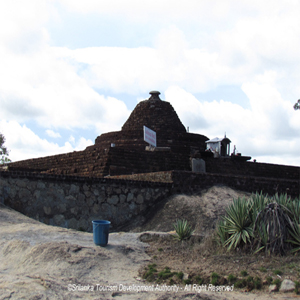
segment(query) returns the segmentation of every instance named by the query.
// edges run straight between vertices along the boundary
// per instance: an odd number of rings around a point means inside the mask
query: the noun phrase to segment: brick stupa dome
[[[140,130],[144,125],[156,132],[166,131],[171,132],[186,132],[185,128],[183,125],[174,109],[170,103],[165,101],[162,101],[159,96],[160,92],[156,91],[150,92],[151,96],[148,100],[140,101],[129,117],[127,121],[123,124],[122,130]]]
[[[156,132],[157,143],[157,147],[172,147],[172,151],[177,151],[178,147],[182,148],[186,142],[189,147],[190,142],[197,136],[196,146],[201,150],[205,150],[205,141],[209,139],[203,135],[194,135],[186,132],[185,128],[171,104],[168,102],[161,100],[159,96],[160,92],[156,91],[151,91],[149,99],[139,102],[123,126],[121,131],[103,134],[96,138],[95,145],[103,145],[110,146],[109,142],[112,143],[119,147],[134,148],[144,150],[147,144],[144,140],[143,131],[143,126],[145,126]]]
[[[111,132],[102,134],[96,138],[94,145],[88,147],[84,150],[75,152],[28,160],[12,163],[9,166],[10,169],[61,174],[102,177],[108,175],[115,175],[152,172],[157,171],[180,170],[191,170],[190,161],[191,156],[198,153],[198,157],[205,152],[207,137],[199,134],[195,134],[187,132],[174,109],[170,103],[161,100],[157,91],[151,91],[149,99],[139,102],[122,127],[121,131]],[[145,151],[148,144],[144,141],[143,130],[143,125],[156,132],[157,145],[158,149],[163,149],[163,151]]]

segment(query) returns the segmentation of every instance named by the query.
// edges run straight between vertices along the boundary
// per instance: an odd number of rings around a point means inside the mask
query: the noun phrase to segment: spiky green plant
[[[300,201],[299,199],[295,199],[289,203],[287,207],[288,207],[288,208],[293,214],[293,218],[295,223],[300,224]]]
[[[257,193],[251,196],[248,200],[238,198],[233,200],[233,203],[227,208],[225,216],[218,222],[216,230],[219,242],[230,250],[242,246],[246,244],[250,244],[252,249],[258,252],[264,249],[267,254],[276,253],[284,254],[287,250],[291,248],[291,245],[295,246],[293,252],[300,251],[300,199],[293,200],[285,194],[271,197]]]
[[[218,238],[217,242],[219,242],[223,247],[226,241],[229,237],[226,228],[226,221],[222,219],[220,220],[219,220],[216,227],[216,231]]]
[[[262,194],[262,192],[260,193],[252,194],[252,195],[249,200],[249,214],[251,218],[253,224],[254,224],[258,213],[265,208],[266,205],[270,202],[270,198],[266,195]]]
[[[174,238],[180,241],[182,241],[190,238],[194,232],[194,231],[190,225],[188,224],[187,220],[177,220],[176,223],[173,224],[173,226],[176,232],[176,235],[174,235]]]
[[[273,202],[275,202],[281,205],[281,206],[288,207],[289,203],[293,202],[292,201],[291,198],[286,195],[288,194],[280,194],[280,196],[277,192],[273,198]]]
[[[289,239],[286,241],[296,246],[292,251],[293,253],[296,252],[300,251],[300,200],[298,199],[293,199],[295,200],[289,202],[288,205],[289,210],[293,213],[292,214],[293,223],[290,229],[289,228],[290,239]]]
[[[289,216],[291,213],[284,205],[276,202],[273,202],[268,204],[263,210],[259,212],[255,221],[253,230],[255,239],[258,241],[258,245],[263,246],[260,248],[265,248],[266,253],[277,253],[284,254],[287,249],[287,245],[286,241],[288,237],[289,227],[290,229],[293,225],[292,221]],[[277,197],[278,202],[287,203],[283,201],[281,202]]]
[[[249,202],[244,198],[238,198],[233,200],[233,202],[226,210],[226,214],[223,219],[223,228],[227,233],[229,237],[225,242],[223,246],[227,246],[229,251],[232,247],[234,249],[241,245],[249,243],[251,239],[252,233],[252,225],[251,218],[249,214]]]
[[[254,229],[255,235],[256,235],[254,240],[253,241],[252,246],[253,250],[256,245],[256,251],[255,249],[254,253],[257,253],[264,249],[268,252],[268,244],[269,240],[268,233],[266,227],[262,226],[260,230],[255,230],[255,227]]]
[[[289,231],[290,235],[291,235],[291,239],[287,240],[287,242],[289,242],[296,246],[295,248],[291,250],[292,253],[300,251],[300,223],[299,225],[295,219],[293,225]]]

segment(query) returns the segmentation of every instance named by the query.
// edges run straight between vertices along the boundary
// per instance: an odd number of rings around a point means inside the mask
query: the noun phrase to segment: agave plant
[[[257,251],[264,248],[267,253],[278,253],[283,254],[286,252],[288,244],[286,242],[288,237],[289,229],[293,227],[293,223],[290,217],[291,213],[284,205],[276,202],[273,202],[266,205],[266,206],[263,210],[259,212],[255,221],[253,230],[255,239],[258,241],[258,245],[261,246]],[[277,201],[286,204],[287,202]]]
[[[298,199],[294,199],[293,201],[289,202],[287,208],[288,206],[288,208],[293,214],[293,219],[295,223],[300,224],[300,200]]]
[[[294,199],[296,200],[292,201],[289,207],[290,209],[293,213],[293,226],[290,227],[289,233],[291,237],[291,239],[287,241],[290,242],[292,244],[296,245],[296,248],[295,248],[291,251],[294,252],[300,251],[300,203],[299,199]]]
[[[186,220],[177,220],[176,223],[173,224],[173,226],[176,232],[176,236],[175,234],[174,238],[180,241],[190,238],[194,232],[194,231],[191,226],[190,226]]]
[[[226,230],[226,221],[222,219],[217,223],[216,230],[216,231],[218,238],[219,238],[217,242],[219,242],[223,247],[226,241],[229,237]]]
[[[259,212],[263,210],[267,204],[271,202],[269,197],[266,195],[262,194],[262,192],[260,193],[253,194],[249,200],[249,212],[253,225]]]
[[[295,222],[294,223],[292,227],[289,231],[290,234],[292,238],[291,240],[287,240],[287,242],[289,242],[297,246],[295,247],[297,248],[292,249],[292,253],[300,251],[300,224],[299,224]]]
[[[239,199],[234,199],[232,204],[226,209],[226,214],[223,218],[223,227],[227,234],[228,234],[229,238],[225,241],[224,246],[227,246],[229,251],[232,247],[234,249],[244,244],[250,243],[252,235],[252,223],[251,218],[249,214],[249,202],[244,198],[237,198]]]

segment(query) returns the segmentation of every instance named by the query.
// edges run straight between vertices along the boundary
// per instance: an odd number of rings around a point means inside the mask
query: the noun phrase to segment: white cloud
[[[68,140],[71,144],[75,144],[75,137],[72,135],[71,135]]]
[[[94,143],[90,140],[86,140],[85,138],[81,137],[77,143],[73,143],[67,142],[62,146],[60,146],[56,143],[50,142],[45,139],[42,139],[25,125],[21,125],[15,121],[8,121],[2,120],[0,123],[0,132],[5,136],[6,140],[5,146],[10,150],[9,158],[14,161],[32,158],[42,157],[50,155],[54,155],[62,153],[66,153],[79,150],[84,150],[85,148]]]
[[[242,88],[248,97],[252,109],[246,109],[240,106],[220,99],[210,102],[200,102],[190,93],[178,87],[170,87],[165,93],[166,100],[172,104],[184,125],[190,127],[190,132],[194,132],[206,135],[208,138],[223,137],[225,132],[232,142],[243,155],[249,155],[262,161],[268,162],[279,163],[286,161],[299,165],[298,150],[300,146],[300,139],[296,129],[297,125],[295,121],[297,112],[295,112],[289,102],[282,99],[280,94],[272,87],[268,85],[259,85],[255,83],[246,83]],[[298,130],[300,127],[300,123],[298,120]]]
[[[37,123],[43,127],[56,127],[70,128],[74,127],[81,128],[95,127],[102,131],[105,128],[100,124],[105,123],[113,128],[122,124],[129,112],[124,103],[115,98],[102,96],[97,93],[89,86],[85,80],[78,75],[76,67],[69,61],[56,55],[50,48],[33,56],[6,55],[3,62],[5,59],[8,67],[0,70],[0,79],[3,84],[0,90],[1,103],[0,118],[6,118],[13,119],[24,122],[34,118]]]
[[[1,39],[0,48],[4,45],[11,51],[15,53],[26,53],[35,52],[48,41],[49,37],[44,25],[54,11],[50,5],[49,1],[41,0],[22,1],[20,0],[13,0],[11,1],[1,1],[0,6],[0,41]]]
[[[210,137],[221,136],[226,131],[228,136],[235,140],[239,150],[245,154],[284,159],[290,161],[298,155],[299,141],[297,133],[300,125],[299,112],[293,111],[292,106],[300,95],[300,59],[298,54],[300,29],[299,24],[300,4],[296,1],[273,1],[272,5],[264,1],[200,1],[196,0],[178,1],[163,0],[158,2],[129,0],[130,1],[66,0],[55,1],[35,0],[28,2],[12,0],[0,3],[0,119],[8,134],[7,141],[17,155],[41,156],[47,153],[59,153],[73,150],[77,147],[87,145],[92,142],[74,134],[73,139],[61,146],[39,138],[38,133],[30,130],[25,124],[30,121],[35,123],[51,137],[59,137],[59,133],[48,129],[53,127],[56,131],[80,128],[95,131],[97,135],[109,131],[119,130],[130,114],[125,103],[116,97],[109,95],[124,94],[137,98],[153,89],[165,92],[166,100],[173,104],[185,126],[190,126],[191,131],[202,133]],[[148,47],[95,47],[74,49],[51,47],[50,43],[55,44],[55,37],[49,35],[48,24],[75,12],[76,16],[93,14],[126,25],[143,26]],[[221,95],[211,102],[199,102],[194,94],[207,92],[219,86],[240,86],[249,99],[249,108],[223,100]],[[130,34],[135,38],[137,33],[133,30]],[[107,44],[104,36],[102,43]]]
[[[53,130],[48,129],[47,131],[46,129],[46,133],[49,137],[56,138],[61,138],[61,136],[58,132],[54,132]]]

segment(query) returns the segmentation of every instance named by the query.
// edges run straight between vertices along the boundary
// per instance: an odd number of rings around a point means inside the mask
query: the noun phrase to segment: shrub
[[[237,283],[234,283],[234,287],[238,288],[242,288],[247,286],[247,283],[245,279],[241,279],[235,282]]]
[[[276,275],[282,276],[281,275],[284,273],[280,270],[274,270],[273,274],[274,273]]]
[[[280,195],[276,194],[273,198],[266,195],[255,193],[249,200],[237,198],[233,202],[226,210],[225,216],[217,223],[216,232],[220,244],[230,250],[235,249],[249,245],[256,253],[264,249],[267,254],[284,254],[294,246],[291,252],[296,252],[300,251],[300,199],[292,199],[286,195]]]
[[[248,276],[246,281],[247,283],[247,287],[250,291],[251,290],[254,288],[254,280],[252,276]]]
[[[162,271],[158,273],[158,278],[163,280],[167,279],[171,277],[175,274],[177,273],[172,273],[169,267],[165,267],[163,271],[162,269]]]
[[[272,283],[273,279],[271,276],[268,276],[266,279],[267,283],[270,285]]]
[[[181,279],[181,281],[184,275],[182,271],[181,271],[177,273],[176,272],[176,276],[179,278],[177,279]]]
[[[149,281],[150,282],[151,282],[155,280],[155,274],[157,273],[156,264],[150,264],[147,266],[149,267],[145,269],[148,270],[144,273],[143,278]]]
[[[234,283],[237,279],[237,277],[232,274],[229,274],[228,277],[228,282],[230,283]]]
[[[222,219],[218,221],[216,228],[217,235],[219,239],[218,240],[218,241],[223,247],[225,244],[225,243],[229,237],[228,233],[226,229],[226,221]]]
[[[260,267],[260,271],[265,273],[266,271],[267,273],[267,269],[264,267]]]
[[[246,270],[242,270],[241,272],[241,276],[245,276],[244,277],[248,275],[247,271]]]
[[[262,192],[260,193],[252,194],[251,198],[249,200],[249,205],[250,207],[249,212],[251,219],[252,224],[254,224],[257,216],[259,212],[263,210],[268,203],[270,202],[270,198],[266,195],[262,194]]]
[[[265,208],[261,211],[258,214],[254,224],[254,230],[253,228],[254,235],[258,242],[258,247],[257,252],[264,248],[267,253],[284,254],[287,249],[287,245],[286,241],[288,236],[289,229],[292,225],[292,221],[289,216],[291,213],[284,205],[287,201],[285,197],[278,198],[277,196],[277,201],[283,204],[281,204],[274,202],[267,204]]]
[[[295,281],[294,284],[295,282],[295,293],[298,294],[299,293],[300,283],[299,281]]]
[[[173,224],[174,228],[176,232],[176,236],[175,234],[174,238],[180,241],[190,238],[194,232],[194,231],[191,227],[186,220],[177,220],[175,224]]]
[[[195,277],[195,279],[198,285],[201,285],[203,282],[203,280],[199,275]]]
[[[298,221],[295,216],[294,221],[294,222],[289,231],[289,233],[292,239],[287,240],[287,242],[289,242],[294,245],[296,245],[296,247],[291,251],[292,253],[300,251],[300,224],[296,222],[298,222]]]
[[[213,272],[211,276],[211,284],[213,285],[217,285],[219,279],[219,275],[215,272]]]
[[[257,289],[261,289],[262,285],[262,283],[261,278],[256,276],[254,280],[254,288]]]
[[[252,232],[252,224],[251,219],[249,213],[249,205],[247,201],[243,197],[242,199],[238,198],[239,199],[234,199],[232,204],[226,209],[226,214],[223,220],[223,227],[227,235],[228,233],[229,238],[225,241],[224,246],[227,246],[229,251],[232,247],[234,249],[243,244],[249,243],[251,238]]]
[[[272,282],[272,283],[276,285],[278,289],[279,289],[281,282],[282,281],[278,278],[276,279]]]

